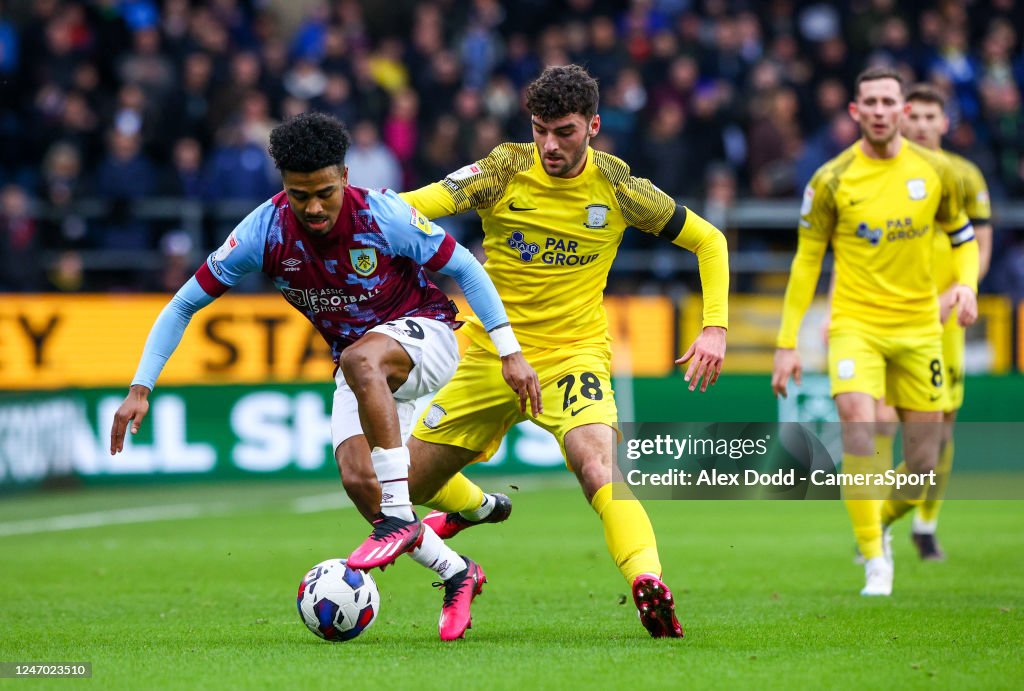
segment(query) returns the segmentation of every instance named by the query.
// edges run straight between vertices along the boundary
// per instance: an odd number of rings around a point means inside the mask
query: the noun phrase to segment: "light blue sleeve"
[[[132,385],[141,384],[152,390],[159,375],[167,361],[178,345],[193,315],[200,309],[211,303],[215,298],[206,293],[194,275],[189,281],[181,287],[161,312],[149,333],[137,371],[132,381]]]
[[[453,277],[459,285],[475,315],[480,319],[487,331],[510,323],[496,288],[481,264],[477,260],[463,245],[457,244],[449,262],[439,269],[440,273]]]
[[[401,199],[397,193],[391,190],[380,192],[371,189],[366,196],[372,214],[385,238],[390,249],[390,254],[408,257],[425,267],[437,253],[446,237],[446,231]]]
[[[245,217],[232,231],[224,243],[207,258],[206,264],[216,280],[225,286],[232,287],[238,284],[247,274],[262,270],[264,251],[269,237],[272,241],[276,231],[278,238],[281,232],[278,219],[278,210],[272,200],[268,200]]]
[[[442,227],[430,221],[420,212],[407,204],[394,192],[390,190],[384,192],[369,191],[367,199],[378,226],[395,254],[408,257],[427,268],[453,277],[459,285],[474,312],[488,331],[509,323],[506,312],[496,289],[483,267],[467,249],[450,239]],[[441,264],[448,251],[453,252],[445,263]]]

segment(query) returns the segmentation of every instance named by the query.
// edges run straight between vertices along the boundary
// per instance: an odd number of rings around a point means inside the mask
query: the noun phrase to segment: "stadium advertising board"
[[[330,447],[330,408],[332,389],[326,385],[256,385],[161,387],[151,396],[151,409],[138,436],[127,438],[125,452],[114,457],[109,454],[110,425],[123,396],[123,387],[11,395],[0,398],[0,486],[29,486],[52,478],[74,478],[89,483],[191,479],[227,480],[263,476],[335,479],[337,474]],[[711,393],[698,400],[684,386],[680,377],[640,378],[633,381],[633,403],[621,402],[620,410],[633,408],[635,420],[648,424],[661,422],[756,423],[781,419],[828,423],[836,420],[825,377],[809,375],[785,402],[774,401],[766,376],[736,376],[720,379]],[[563,469],[563,461],[555,439],[530,422],[514,427],[493,459],[470,469],[471,473],[513,474]],[[1021,412],[1021,377],[969,377],[967,399],[960,418],[967,423],[1013,421]],[[1015,468],[1017,453],[1009,452],[999,467]],[[828,446],[828,434],[823,432],[820,439]]]
[[[170,298],[164,295],[8,295],[0,304],[0,390],[60,389],[70,387],[127,386],[132,377],[151,326]],[[334,371],[328,348],[304,317],[275,295],[234,295],[216,302],[198,312],[160,378],[160,385],[189,384],[288,382],[327,382]],[[674,317],[672,302],[661,296],[609,297],[605,304],[619,356],[617,367],[646,376],[667,374],[672,365],[674,346],[671,336]]]
[[[112,457],[109,452],[110,425],[123,396],[122,390],[98,389],[0,398],[0,486],[34,484],[48,478],[80,478],[89,483],[110,480],[236,479],[262,475],[337,478],[331,447],[330,420],[331,388],[287,385],[162,388],[152,395],[149,414],[137,436],[128,435],[123,453]],[[527,423],[514,428],[495,457],[478,469],[483,472],[515,473],[563,467],[557,442],[537,426]]]

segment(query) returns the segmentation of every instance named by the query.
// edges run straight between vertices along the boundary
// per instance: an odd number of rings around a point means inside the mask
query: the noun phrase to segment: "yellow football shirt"
[[[476,208],[482,222],[487,260],[484,266],[497,289],[520,342],[539,347],[608,342],[607,320],[602,298],[609,271],[626,227],[662,236],[698,254],[704,291],[704,324],[727,327],[728,260],[724,235],[696,214],[680,206],[648,180],[631,176],[628,165],[614,156],[588,148],[586,165],[580,175],[569,179],[550,177],[544,170],[534,143],[510,143],[497,146],[487,157],[452,173],[443,180],[401,195],[405,201],[432,219]],[[477,344],[493,349],[478,319],[468,317],[467,332]]]
[[[941,232],[948,236],[963,283],[976,287],[978,258],[973,229],[963,209],[961,185],[947,157],[903,139],[898,154],[886,160],[866,156],[859,141],[818,169],[805,191],[800,213],[798,247],[785,297],[782,323],[777,344],[783,348],[795,348],[800,322],[815,293],[822,258],[830,241],[834,250],[836,278],[832,307],[832,329],[848,328],[880,335],[896,334],[940,334],[936,286],[933,274],[934,234]],[[970,254],[975,268],[973,285],[970,278]]]
[[[990,223],[991,209],[987,185],[981,172],[976,165],[961,156],[951,152],[943,151],[962,183],[963,201],[962,205],[973,226]],[[935,282],[940,293],[949,288],[958,277],[949,242],[940,234],[936,234],[935,251]]]

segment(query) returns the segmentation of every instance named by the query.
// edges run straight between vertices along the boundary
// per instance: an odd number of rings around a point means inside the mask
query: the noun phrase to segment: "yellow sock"
[[[889,524],[906,514],[915,504],[901,499],[894,499],[890,496],[881,507],[881,518],[883,525]],[[895,439],[891,436],[875,434],[876,456],[880,468],[884,470],[892,468],[894,456],[893,448]],[[905,461],[901,461],[897,467],[895,472],[904,474],[908,472]]]
[[[905,515],[915,507],[921,506],[925,499],[925,495],[928,489],[923,487],[916,487],[908,485],[901,489],[897,493],[895,489],[889,499],[885,500],[881,512],[881,519],[883,524],[887,525],[892,523]],[[904,460],[897,468],[897,474],[906,474],[908,469]]]
[[[882,529],[880,516],[882,500],[845,500],[846,508],[852,523],[854,536],[861,554],[867,559],[883,556]]]
[[[595,494],[591,502],[592,506],[602,521],[608,550],[620,571],[629,583],[642,573],[652,573],[661,576],[662,571],[653,528],[641,503],[634,498],[628,499],[613,499],[613,482],[601,487]],[[617,491],[624,497],[629,490],[621,484]]]
[[[905,515],[915,506],[915,502],[905,499],[891,498],[885,500],[882,510],[882,519],[883,523],[887,524],[891,523]],[[897,474],[905,474],[909,471],[904,460],[897,466],[896,470]]]
[[[928,497],[918,508],[916,516],[921,521],[927,523],[933,523],[937,522],[942,503],[942,501],[952,468],[954,455],[954,444],[952,438],[943,447],[940,454],[939,462],[936,468],[936,484],[934,488],[929,489]]]
[[[844,490],[844,502],[851,521],[853,531],[860,553],[867,559],[883,556],[881,513],[883,499],[871,498],[873,492],[877,493],[877,488],[848,486]],[[886,468],[882,466],[883,461],[874,456],[866,456],[844,453],[842,463],[842,472],[846,474],[883,472]],[[891,452],[889,463],[891,468]]]
[[[462,473],[458,473],[442,486],[434,496],[424,503],[429,508],[447,513],[451,513],[474,510],[480,507],[483,502],[484,494],[482,489],[470,480]]]

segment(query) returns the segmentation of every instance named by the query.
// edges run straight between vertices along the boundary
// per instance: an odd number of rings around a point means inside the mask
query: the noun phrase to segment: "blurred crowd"
[[[908,82],[928,79],[947,93],[951,127],[947,145],[980,165],[995,200],[1024,197],[1024,53],[1021,40],[1024,8],[1014,0],[901,3],[892,0],[802,1],[682,0],[388,0],[335,0],[294,4],[281,0],[0,0],[0,290],[79,290],[83,284],[74,253],[83,249],[200,252],[169,227],[141,220],[131,213],[134,199],[169,196],[209,203],[233,200],[261,201],[279,190],[279,177],[266,153],[269,131],[284,118],[312,109],[333,113],[348,123],[354,137],[348,160],[353,185],[405,189],[435,180],[479,157],[504,140],[529,140],[529,122],[521,108],[523,88],[547,64],[578,62],[588,67],[602,85],[602,130],[594,145],[627,159],[633,170],[676,197],[726,204],[737,196],[792,199],[818,166],[854,141],[858,130],[845,113],[855,75],[868,64],[889,63],[904,72]],[[75,212],[82,199],[106,200],[100,218]],[[208,227],[199,245],[217,244],[222,228]],[[155,285],[132,287],[175,288],[173,275]],[[39,258],[42,249],[52,253],[45,270]]]

